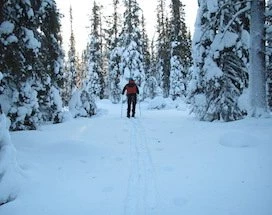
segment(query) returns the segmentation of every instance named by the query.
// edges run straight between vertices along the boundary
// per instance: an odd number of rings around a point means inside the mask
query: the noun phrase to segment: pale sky
[[[73,27],[75,36],[77,53],[81,53],[86,46],[88,38],[89,32],[87,28],[90,24],[89,17],[93,3],[93,0],[56,0],[57,5],[61,13],[65,16],[62,19],[62,27],[64,48],[67,49],[69,41],[70,34],[69,11],[70,5],[72,5],[73,13]],[[157,0],[138,0],[139,3],[145,14],[146,24],[147,30],[151,39],[154,33],[156,22],[156,14]],[[182,0],[182,3],[185,4],[186,23],[193,35],[194,29],[195,17],[198,9],[197,0]],[[104,11],[111,14],[111,10],[112,0],[98,0],[96,1],[104,6]],[[106,9],[110,7],[110,11]]]

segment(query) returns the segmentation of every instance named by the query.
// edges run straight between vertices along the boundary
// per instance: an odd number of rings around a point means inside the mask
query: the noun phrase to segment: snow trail
[[[155,173],[150,152],[148,146],[149,142],[148,142],[146,134],[145,129],[139,119],[131,119],[129,123],[130,125],[130,155],[131,161],[130,174],[128,182],[127,194],[124,207],[124,215],[137,214],[146,214],[150,215],[152,214],[156,214],[157,195],[158,191],[156,187]]]
[[[16,200],[0,207],[0,215],[58,215],[62,214],[69,215],[80,214],[109,215],[163,215],[167,214],[176,215],[184,214],[189,215],[201,214],[218,215],[240,214],[253,215],[271,215],[271,182],[272,124],[271,119],[247,119],[230,123],[223,123],[219,122],[209,123],[196,121],[184,110],[171,109],[167,110],[148,110],[147,103],[143,103],[144,117],[134,118],[129,119],[120,117],[120,104],[115,105],[106,99],[98,103],[99,111],[97,115],[91,118],[84,118],[74,119],[60,124],[43,126],[37,131],[12,132],[11,137],[18,154],[18,162],[24,171],[27,179],[21,187],[21,191]],[[124,102],[123,109],[127,108]]]

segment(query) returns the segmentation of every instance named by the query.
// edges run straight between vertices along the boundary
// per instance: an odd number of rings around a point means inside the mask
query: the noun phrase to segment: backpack
[[[127,92],[127,94],[136,94],[137,92],[137,87],[135,83],[129,83],[131,84],[127,84],[126,88]]]

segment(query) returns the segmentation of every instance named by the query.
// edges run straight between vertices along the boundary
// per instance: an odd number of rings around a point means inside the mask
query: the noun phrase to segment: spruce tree
[[[266,69],[267,73],[267,87],[268,99],[267,99],[270,110],[272,110],[272,1],[270,0],[267,3],[267,13],[266,21],[267,19],[266,37],[267,45],[266,50],[267,58],[267,65]]]
[[[74,91],[76,90],[77,86],[76,79],[77,81],[77,60],[76,55],[75,40],[73,28],[73,21],[72,6],[70,6],[70,11],[69,9],[70,15],[70,31],[71,31],[69,43],[68,58],[65,66],[65,70],[64,79],[65,77],[64,89],[63,93],[64,103],[66,105],[68,105]]]
[[[143,50],[143,39],[141,34],[140,27],[141,23],[140,22],[141,8],[136,0],[124,0],[125,6],[124,23],[120,38],[119,47],[121,48],[120,71],[121,69],[122,80],[121,84],[124,85],[129,77],[133,78],[139,87],[141,92],[144,85],[145,78]]]
[[[189,96],[193,111],[200,119],[209,121],[218,120],[230,121],[240,119],[246,114],[246,110],[239,106],[239,99],[248,85],[248,64],[249,60],[248,55],[249,45],[246,39],[249,37],[247,15],[246,17],[247,4],[243,1],[238,1],[234,6],[228,1],[222,0],[218,0],[216,4],[210,5],[207,0],[203,0],[199,2],[199,8],[196,24],[196,31],[194,36],[193,47],[194,66],[192,71],[189,92]]]
[[[20,188],[20,184],[19,182],[22,178],[21,171],[16,159],[16,150],[11,141],[9,130],[9,121],[6,117],[4,113],[2,113],[1,107],[1,103],[0,106],[0,159],[0,174],[1,178],[0,183],[0,206],[3,207],[3,205],[12,201],[16,199]]]
[[[157,35],[156,47],[157,55],[157,61],[156,65],[157,69],[157,78],[156,78],[159,84],[159,87],[162,89],[164,98],[169,96],[170,84],[170,58],[171,54],[170,45],[170,31],[171,33],[170,27],[169,20],[166,14],[166,11],[165,0],[158,0],[157,13],[157,25],[156,29]]]
[[[63,87],[63,61],[64,55],[63,51],[61,47],[60,22],[60,14],[59,14],[54,0],[43,0],[39,6],[37,14],[40,28],[43,33],[41,36],[41,40],[42,44],[41,49],[41,57],[44,70],[44,74],[40,74],[41,86],[37,88],[40,109],[43,116],[44,121],[51,121],[55,123],[61,122],[63,117],[61,113],[62,111],[62,100],[60,94],[60,92]]]
[[[109,97],[112,102],[116,104],[120,101],[121,96],[121,92],[120,79],[121,75],[120,66],[121,56],[118,37],[120,32],[119,27],[119,13],[118,15],[119,0],[113,0],[113,11],[112,20],[110,23],[110,27],[108,33],[109,38],[108,43],[108,47],[109,51],[108,56],[108,63],[109,85]]]
[[[188,38],[187,28],[185,22],[185,17],[184,6],[180,0],[172,0],[171,9],[172,16],[171,19],[171,48],[170,71],[170,96],[174,99],[181,96],[185,96],[186,86],[186,79],[188,71],[190,64],[190,48]]]
[[[143,98],[149,98],[153,99],[158,93],[158,85],[157,81],[155,77],[154,66],[151,61],[153,60],[153,64],[154,62],[154,56],[151,56],[149,44],[149,39],[146,30],[145,23],[145,19],[143,13],[142,15],[141,22],[141,26],[142,32],[141,34],[143,38],[143,45],[144,67],[146,78],[145,84],[143,90]],[[153,57],[153,59],[150,58]],[[150,67],[152,67],[153,65],[153,68]]]
[[[101,26],[101,20],[100,7],[94,0],[94,4],[92,9],[91,22],[91,32],[89,36],[89,42],[87,48],[87,53],[88,59],[86,71],[88,82],[88,91],[95,96],[100,98],[101,100],[104,96],[104,92],[105,84],[103,73],[102,62],[102,57]]]
[[[144,69],[146,76],[146,77],[150,77],[150,69],[151,59],[149,47],[149,39],[146,30],[145,18],[143,13],[142,12],[141,21],[141,32],[143,44],[143,51]]]
[[[1,57],[0,64],[0,70],[3,75],[2,82],[4,86],[1,97],[7,99],[3,110],[11,119],[11,130],[35,129],[40,121],[39,111],[39,107],[37,99],[37,93],[33,86],[36,84],[35,77],[36,77],[35,70],[37,66],[42,66],[39,56],[41,46],[41,42],[39,40],[38,24],[33,6],[31,1],[22,1],[14,0],[1,2],[0,39],[0,53]]]

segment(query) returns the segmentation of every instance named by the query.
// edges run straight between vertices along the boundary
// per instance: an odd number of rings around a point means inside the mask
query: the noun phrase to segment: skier
[[[132,78],[129,79],[129,83],[124,86],[122,93],[123,96],[126,90],[127,98],[127,105],[128,103],[127,112],[127,117],[130,118],[131,106],[132,104],[132,117],[135,117],[135,111],[137,100],[137,94],[139,94],[139,90],[135,82]]]

